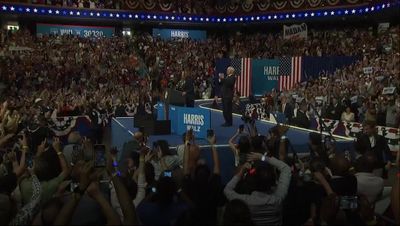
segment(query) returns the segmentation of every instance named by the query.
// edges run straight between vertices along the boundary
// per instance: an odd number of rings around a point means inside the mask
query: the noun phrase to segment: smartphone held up
[[[106,166],[107,159],[106,156],[106,148],[104,144],[98,144],[94,145],[94,166],[97,168],[101,168]]]

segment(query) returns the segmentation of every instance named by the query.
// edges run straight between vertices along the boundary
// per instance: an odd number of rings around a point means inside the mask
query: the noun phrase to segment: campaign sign
[[[193,130],[194,134],[197,138],[207,138],[207,131],[211,126],[211,111],[206,109],[200,108],[175,107],[177,110],[177,121],[171,121],[171,124],[177,124],[177,129],[176,133],[180,135],[191,129]]]
[[[178,124],[180,124],[178,116],[178,113],[180,109],[180,107],[173,106],[169,106],[169,119],[171,122],[171,133],[176,134],[181,134],[179,133],[178,132],[178,128],[179,130]]]
[[[165,104],[162,102],[157,102],[157,107],[156,105],[157,111],[157,120],[166,120],[166,118],[164,117],[166,117],[164,113],[165,113]]]
[[[171,105],[169,107],[169,120],[171,120],[171,133],[181,135],[192,128],[194,133],[197,138],[207,138],[207,131],[211,126],[211,115],[210,117],[211,112],[209,110],[201,108],[192,108],[182,107]],[[165,114],[164,110],[165,104],[161,102],[158,102],[157,107],[157,120],[165,120]]]
[[[56,35],[71,35],[83,37],[88,38],[92,37],[96,38],[105,37],[111,37],[113,36],[115,32],[115,28],[114,27],[92,26],[82,26],[70,25],[50,24],[46,24],[38,23],[36,26],[36,34],[39,35],[47,35],[51,34]]]
[[[270,60],[266,59],[253,59],[252,62],[252,83],[253,91],[254,95],[263,95],[267,92],[269,92],[274,88],[278,87],[279,75],[280,77],[279,64],[279,60],[274,59]]]
[[[157,28],[153,29],[153,37],[160,37],[161,39],[168,40],[177,38],[180,39],[189,39],[189,38],[193,40],[205,40],[207,39],[207,35],[206,31],[200,30],[194,30],[174,29],[155,29]]]

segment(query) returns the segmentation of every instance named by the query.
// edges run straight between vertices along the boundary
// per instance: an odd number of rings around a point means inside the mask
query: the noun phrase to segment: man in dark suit
[[[286,96],[282,96],[281,99],[281,103],[278,109],[278,111],[284,114],[287,121],[286,123],[291,123],[293,115],[293,110],[292,106],[288,103],[287,102],[287,98]]]
[[[194,107],[195,99],[194,84],[193,80],[190,75],[185,73],[183,76],[184,76],[185,82],[183,86],[183,91],[182,95],[185,96],[185,103],[186,107]]]
[[[387,141],[383,136],[377,134],[376,123],[368,121],[363,124],[363,133],[357,137],[356,146],[356,151],[362,155],[366,152],[371,151],[375,154],[378,162],[377,169],[383,170],[382,173],[384,176],[386,171],[385,166],[390,168],[391,164],[392,157]]]
[[[299,108],[297,112],[296,118],[294,120],[294,125],[299,127],[308,129],[310,126],[310,121],[306,114],[307,108],[307,104],[305,100],[302,100],[300,104]]]
[[[223,114],[225,121],[225,123],[221,126],[227,127],[232,126],[233,121],[232,110],[232,105],[234,93],[234,87],[236,79],[234,73],[235,73],[235,69],[231,66],[227,68],[227,76],[225,77],[222,75],[219,80],[222,85],[221,91],[222,99],[223,110]]]
[[[331,103],[328,107],[326,111],[326,117],[330,119],[336,120],[340,120],[343,112],[343,108],[342,106],[334,96]]]

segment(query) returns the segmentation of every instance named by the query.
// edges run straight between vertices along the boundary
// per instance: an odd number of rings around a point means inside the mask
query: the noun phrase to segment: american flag
[[[231,62],[231,66],[234,67],[236,76],[235,89],[235,90],[239,91],[240,95],[243,96],[248,97],[251,93],[251,66],[252,68],[251,62],[251,58],[238,58],[236,59],[232,59]]]
[[[284,57],[280,59],[279,69],[280,73],[279,80],[279,90],[287,90],[291,89],[294,85],[301,82],[302,68],[302,57]]]

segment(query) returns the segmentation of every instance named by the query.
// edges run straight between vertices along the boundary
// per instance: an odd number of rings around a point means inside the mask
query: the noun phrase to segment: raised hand
[[[247,157],[247,161],[251,161],[249,162],[254,161],[261,160],[263,155],[260,153],[252,152],[248,154]]]
[[[207,139],[208,141],[211,145],[215,145],[216,143],[216,136],[215,133],[212,137],[208,137]]]
[[[42,144],[38,145],[37,150],[37,155],[39,155],[46,151],[45,149],[47,148],[45,147],[47,142],[47,138],[46,138],[40,143]]]
[[[243,176],[245,172],[246,172],[250,169],[251,169],[252,166],[251,165],[249,162],[247,162],[243,164],[240,169],[239,174],[241,176]]]
[[[10,139],[16,135],[12,133],[9,134],[5,135],[5,136],[0,138],[2,140],[5,142],[6,142]]]
[[[58,137],[54,137],[53,140],[52,146],[57,153],[62,152],[60,139]]]
[[[99,197],[101,197],[102,194],[99,187],[99,182],[97,181],[93,181],[95,182],[91,182],[89,186],[88,185],[86,192],[87,190],[87,193],[91,198],[95,200]]]
[[[93,165],[93,161],[89,161],[91,162],[86,162],[82,167],[80,175],[80,182],[79,186],[81,190],[85,190],[88,187],[92,180],[93,179],[92,176],[94,169]]]
[[[144,160],[145,158],[145,162],[147,162],[151,160],[154,156],[154,152],[150,151],[148,151],[145,155]]]

